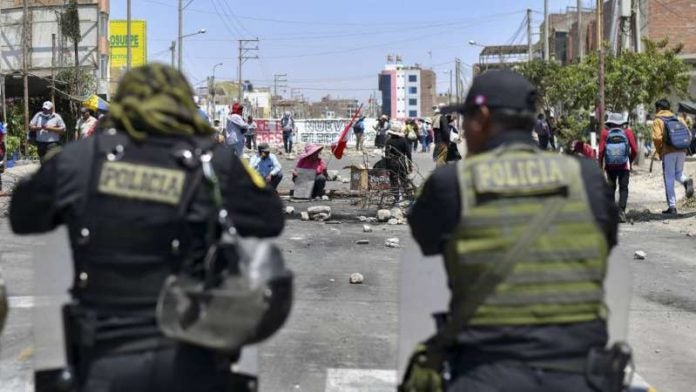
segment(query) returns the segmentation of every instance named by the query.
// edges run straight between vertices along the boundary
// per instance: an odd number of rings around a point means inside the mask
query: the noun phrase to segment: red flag
[[[331,149],[332,153],[337,159],[341,159],[347,144],[349,133],[348,133],[362,109],[363,105],[361,104],[354,114],[349,122],[343,130],[340,135],[337,143],[332,144]]]

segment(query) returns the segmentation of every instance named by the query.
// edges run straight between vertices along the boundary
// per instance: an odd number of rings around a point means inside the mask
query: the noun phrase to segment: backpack
[[[607,136],[604,160],[606,165],[623,165],[629,162],[629,152],[630,152],[628,139],[624,130],[620,128],[614,128],[609,131]]]
[[[360,133],[364,132],[364,122],[362,121],[358,121],[353,125],[353,129],[355,133]]]
[[[687,126],[683,123],[675,116],[669,117],[660,117],[664,125],[664,139],[667,144],[677,149],[688,149],[690,145],[692,137],[691,133]]]

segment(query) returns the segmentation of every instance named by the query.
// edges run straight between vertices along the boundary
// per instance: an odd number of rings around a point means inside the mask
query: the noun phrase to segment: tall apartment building
[[[52,72],[57,72],[64,68],[74,67],[75,62],[73,44],[68,38],[62,35],[59,20],[60,15],[64,10],[66,0],[27,0],[26,35],[24,29],[25,21],[24,0],[0,0],[0,27],[2,34],[0,41],[0,81],[5,81],[7,96],[21,96],[23,87],[21,76],[23,75],[24,43],[27,42],[27,64],[30,87],[30,95],[46,94]],[[93,71],[97,84],[97,93],[106,94],[108,89],[109,69],[108,44],[109,0],[77,0],[82,38],[78,46],[79,67]]]
[[[379,87],[382,97],[382,113],[398,120],[432,115],[432,107],[436,98],[436,74],[431,70],[422,68],[418,65],[410,66],[404,66],[398,56],[394,59],[391,55],[387,57],[388,62],[384,69],[379,75]]]

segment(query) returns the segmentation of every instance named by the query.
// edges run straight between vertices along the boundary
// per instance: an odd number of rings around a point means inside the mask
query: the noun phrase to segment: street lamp
[[[206,33],[206,29],[202,28],[197,31],[196,32],[184,35],[180,35],[178,38],[179,43],[178,54],[178,66],[177,68],[180,72],[182,67],[183,43],[183,38],[185,38],[197,35]],[[176,46],[176,41],[172,41],[170,48],[172,51],[172,60],[173,58],[174,50]]]
[[[485,47],[485,45],[482,45],[477,42],[478,41],[472,40],[470,40],[468,41],[469,45],[474,46]]]
[[[213,121],[217,120],[216,119],[216,105],[215,96],[216,92],[215,83],[215,73],[216,69],[218,66],[222,66],[224,64],[221,62],[214,65],[212,71],[211,83],[212,93],[211,92],[212,98],[212,113]]]

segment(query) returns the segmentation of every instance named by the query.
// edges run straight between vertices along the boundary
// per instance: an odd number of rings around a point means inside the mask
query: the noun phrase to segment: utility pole
[[[242,104],[243,98],[242,75],[242,67],[246,60],[253,59],[259,59],[258,55],[248,56],[247,54],[252,51],[259,51],[258,44],[259,40],[258,39],[242,39],[238,40],[238,48],[239,52],[238,57],[238,102]],[[253,47],[248,46],[253,43],[257,45]]]
[[[278,88],[286,88],[287,86],[287,74],[274,74],[274,84],[272,102],[275,100],[278,95]],[[278,117],[278,113],[274,104],[273,107],[274,117]]]
[[[131,44],[131,0],[127,0],[127,61],[126,68],[128,72],[131,68],[132,59]]]
[[[24,125],[26,129],[28,129],[29,123],[29,92],[28,73],[29,51],[30,40],[29,38],[28,7],[27,0],[23,0],[23,59],[22,63],[23,71],[23,83],[24,115]]]
[[[527,9],[527,33],[528,57],[528,61],[532,62],[533,58],[533,53],[532,32],[532,11],[531,9]]]
[[[55,107],[55,61],[56,39],[56,35],[54,32],[52,35],[52,47],[51,70],[51,100]]]
[[[577,0],[577,24],[578,26],[576,39],[578,51],[577,55],[581,61],[584,56],[583,38],[582,17],[582,0]]]
[[[171,52],[171,67],[175,67],[175,63],[176,45],[176,40],[172,40],[169,49]]]
[[[452,69],[450,69],[449,74],[449,81],[450,87],[449,85],[448,100],[448,104],[450,104],[450,106],[453,102],[452,101],[453,83],[453,74]]]
[[[543,57],[545,61],[549,61],[550,57],[549,48],[549,25],[548,4],[548,0],[544,0],[544,40],[543,44],[544,50],[544,57]]]
[[[178,34],[177,39],[178,37],[178,59],[177,68],[180,72],[182,69],[182,63],[183,41],[183,0],[178,0]]]
[[[601,124],[603,124],[604,118],[605,94],[605,64],[603,40],[603,0],[597,0],[596,3],[597,8],[596,13],[597,29],[596,27],[598,58],[599,67],[598,72],[598,100],[597,117],[598,131],[601,130]]]
[[[633,0],[634,27],[634,32],[635,52],[639,54],[642,50],[641,34],[640,5],[640,0]]]

